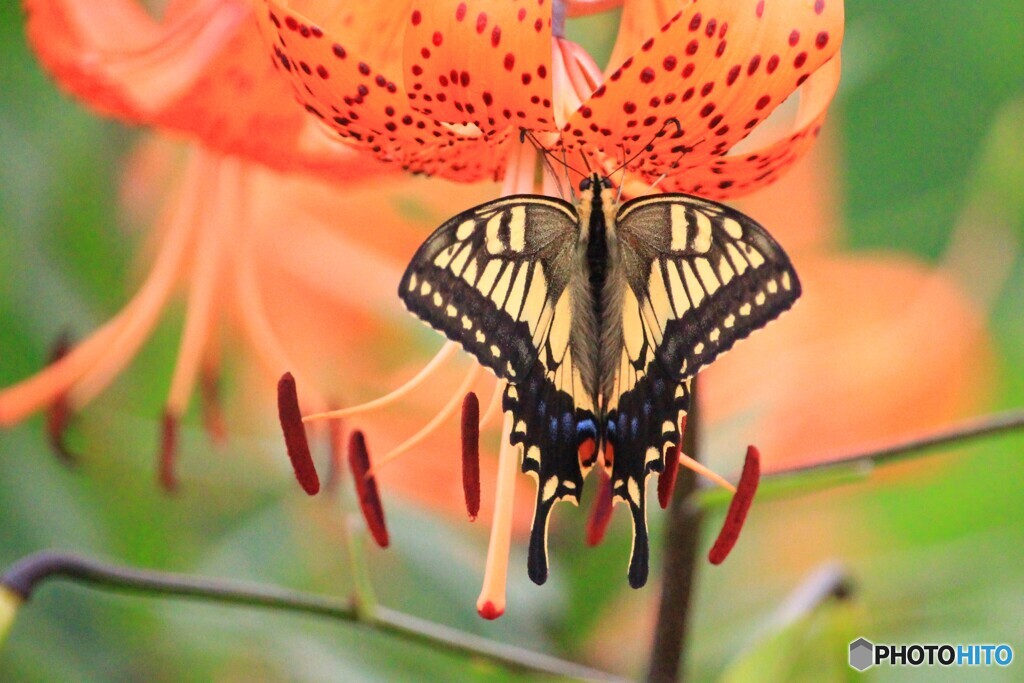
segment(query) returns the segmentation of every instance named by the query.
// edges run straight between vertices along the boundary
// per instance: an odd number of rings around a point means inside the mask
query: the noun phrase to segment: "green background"
[[[1024,439],[1009,435],[930,457],[934,475],[921,481],[880,472],[864,483],[768,503],[746,530],[740,560],[701,574],[690,671],[699,681],[729,674],[736,679],[842,679],[853,675],[845,665],[845,643],[861,634],[877,642],[1008,642],[1024,657]],[[182,434],[182,468],[199,470],[183,493],[169,498],[154,485],[155,434],[183,316],[175,306],[131,367],[76,423],[70,439],[85,461],[74,471],[57,462],[45,443],[41,417],[0,433],[0,567],[42,548],[64,548],[131,565],[269,582],[336,595],[349,591],[347,559],[336,538],[323,538],[323,519],[338,515],[332,501],[302,499],[282,468],[266,466],[282,455],[275,432],[241,436],[211,459],[193,414]],[[1005,217],[1017,240],[1022,234],[1024,171],[1024,5],[1017,0],[912,2],[848,1],[843,82],[829,125],[840,128],[846,249],[890,249],[937,261],[964,206],[976,200]],[[116,203],[119,163],[137,135],[115,122],[97,119],[59,94],[27,50],[18,3],[0,3],[0,255],[0,386],[28,376],[44,363],[51,341],[66,328],[84,334],[112,316],[132,293],[132,254],[139,240],[120,229]],[[53,583],[22,610],[0,652],[0,680],[345,680],[504,679],[504,671],[353,627],[307,617],[185,602],[126,597]],[[617,525],[606,545],[586,553],[573,521],[558,530],[558,553],[574,557],[545,588],[533,588],[525,577],[522,547],[514,550],[509,615],[495,623],[482,622],[472,610],[486,547],[485,533],[389,500],[393,550],[369,554],[382,603],[475,633],[583,661],[594,648],[629,652],[621,673],[637,677],[644,669],[644,648],[622,640],[627,630],[614,608],[638,599],[619,578],[626,531]],[[1024,260],[1018,258],[990,317],[1000,382],[990,410],[1024,405]],[[781,631],[773,621],[781,604],[810,572],[827,560],[842,562],[857,584],[852,599],[805,616]],[[809,550],[800,558],[778,558],[765,540],[801,532],[801,519],[823,518],[851,535],[836,557]],[[1021,680],[1022,662],[1007,669],[973,670],[971,679]],[[874,680],[933,679],[935,671],[874,670]],[[601,18],[569,29],[599,44],[610,23]],[[660,539],[661,514],[652,514],[653,538]],[[950,681],[967,673],[941,672]]]

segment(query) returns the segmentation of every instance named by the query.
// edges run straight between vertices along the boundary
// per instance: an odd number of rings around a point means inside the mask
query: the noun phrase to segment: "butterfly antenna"
[[[669,167],[670,169],[674,169],[678,167],[679,160],[686,154],[690,153],[706,140],[704,138],[700,138],[693,146],[683,146],[679,153],[676,160],[672,162]],[[667,171],[661,174],[650,186],[652,190],[663,180],[667,177],[668,173]]]
[[[554,181],[560,197],[564,200],[564,193],[561,181],[554,169],[549,158],[549,152],[540,143],[532,132],[524,128],[520,128],[520,143],[524,143],[527,139],[534,146],[536,151],[541,155],[542,162],[546,171],[547,171]]]
[[[525,128],[520,128],[520,142],[522,143],[528,140],[543,157],[545,166],[559,184],[559,193],[562,194],[560,183],[550,162],[552,159],[563,165],[568,171],[572,171],[582,176],[585,174],[570,165],[565,158],[565,150],[563,146],[563,159],[559,159],[553,155],[551,151],[547,149],[542,145],[533,132]],[[566,180],[570,190],[570,194],[575,201],[575,194],[573,191],[573,185],[566,173]]]
[[[646,152],[648,147],[652,144],[654,140],[665,134],[665,130],[670,124],[674,124],[677,130],[673,137],[681,137],[683,134],[683,130],[678,119],[674,117],[669,117],[663,124],[656,133],[652,136],[651,140],[647,143],[637,152],[631,157],[623,161],[619,166],[609,173],[607,177],[609,177],[618,171],[625,168],[634,160],[642,154]],[[622,154],[625,155],[625,150]]]
[[[569,166],[567,162],[567,154],[566,150],[564,146],[562,146],[562,163],[566,170],[566,176],[567,184],[569,188],[571,197],[574,204],[578,201],[574,190],[574,186],[569,177],[568,172]]]

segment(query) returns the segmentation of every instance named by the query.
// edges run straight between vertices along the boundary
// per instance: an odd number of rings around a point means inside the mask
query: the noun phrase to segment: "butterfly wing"
[[[528,566],[531,579],[541,584],[547,577],[546,541],[549,514],[555,502],[566,499],[578,502],[585,472],[596,457],[597,426],[592,398],[583,387],[570,342],[573,309],[590,303],[578,300],[581,288],[570,286],[574,277],[579,277],[576,249],[579,238],[579,218],[573,206],[559,199],[521,194],[476,206],[444,223],[418,250],[400,283],[399,295],[410,311],[463,347],[499,377],[508,380],[502,407],[513,415],[512,443],[523,447],[523,471],[536,476],[538,487]]]
[[[786,254],[759,224],[743,214],[720,204],[679,193],[633,199],[620,207],[615,222],[623,291],[618,294],[622,344],[613,393],[609,400],[606,427],[608,441],[613,450],[611,477],[616,498],[630,504],[635,532],[629,575],[633,587],[645,583],[648,568],[644,491],[647,476],[663,470],[666,454],[680,438],[676,424],[689,407],[689,379],[737,342],[790,308],[801,293],[799,280]]]

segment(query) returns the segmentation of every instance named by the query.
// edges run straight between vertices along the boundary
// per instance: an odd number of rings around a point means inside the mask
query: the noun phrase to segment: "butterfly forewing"
[[[680,380],[692,376],[732,346],[791,307],[801,293],[798,277],[784,251],[758,223],[741,213],[719,204],[687,195],[669,194],[635,199],[620,206],[616,225],[625,273],[639,310],[623,312],[626,349],[641,345],[629,335],[638,331],[666,372]]]
[[[513,381],[527,373],[542,352],[542,343],[550,333],[557,306],[571,274],[573,248],[579,231],[574,207],[560,200],[529,196],[514,196],[486,203],[450,219],[434,232],[415,254],[399,285],[399,296],[413,313],[463,347],[499,377]]]

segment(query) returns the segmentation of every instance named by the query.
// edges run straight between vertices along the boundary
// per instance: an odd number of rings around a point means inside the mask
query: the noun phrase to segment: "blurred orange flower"
[[[234,303],[240,312],[236,323],[276,373],[289,364],[262,307],[253,232],[255,198],[252,177],[253,160],[282,171],[308,171],[336,181],[371,177],[385,168],[326,138],[296,103],[287,86],[267,62],[249,3],[229,0],[184,0],[170,3],[161,21],[154,20],[138,3],[123,0],[103,1],[26,0],[27,34],[41,61],[61,86],[98,112],[148,126],[193,143],[180,178],[174,182],[156,226],[157,249],[150,271],[135,297],[117,316],[38,374],[0,392],[0,425],[11,424],[42,408],[52,407],[50,426],[56,432],[64,426],[67,411],[81,409],[124,369],[152,330],[174,290],[187,286],[188,311],[163,419],[161,481],[168,487],[175,485],[172,464],[177,421],[186,408],[198,381],[211,395],[218,363],[217,328]],[[216,412],[209,411],[211,429],[220,430]],[[306,399],[322,407],[312,390]]]

